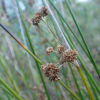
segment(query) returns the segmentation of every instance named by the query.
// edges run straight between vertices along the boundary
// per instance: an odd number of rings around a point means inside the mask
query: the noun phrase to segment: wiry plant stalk
[[[77,96],[72,93],[72,91],[70,91],[70,89],[65,86],[61,81],[58,81],[61,85],[67,89],[71,94],[73,94],[74,97],[78,100],[80,100]]]
[[[78,65],[77,67],[78,71],[80,75],[83,80],[85,86],[90,96],[91,100],[95,100],[90,89],[91,88],[89,88],[84,76],[80,67]]]
[[[53,19],[59,31],[59,35],[61,39],[63,39],[63,41],[62,41],[64,46],[68,49],[70,49],[70,45],[69,44],[66,40],[63,34],[62,30],[61,30],[59,25],[52,12],[47,2],[45,1],[47,0],[43,0],[49,11],[51,16],[52,16]],[[94,98],[90,89],[84,76],[79,65],[77,61],[74,61],[73,63],[77,68],[81,77],[86,88],[91,99],[92,100],[94,100]]]
[[[64,100],[68,100],[67,96],[66,95],[64,90],[60,84],[59,85],[59,86],[61,90],[62,94],[64,98]]]
[[[42,62],[34,55],[21,43],[18,39],[13,36],[14,35],[10,33],[12,32],[8,31],[0,22],[0,26],[12,37],[15,41],[16,39],[16,42],[20,45],[31,55],[32,55],[33,59],[34,57],[42,66]]]
[[[45,21],[43,18],[42,20],[47,26],[51,32],[60,44],[62,45],[62,44],[59,40],[55,33],[53,32],[49,26]]]
[[[27,49],[20,41],[11,34],[11,32],[9,32],[1,23],[0,26],[12,37],[15,41],[16,39],[16,41],[22,48],[23,46],[23,50],[24,49],[37,61],[40,65],[44,65],[43,64],[33,53],[32,55],[32,52]],[[62,86],[66,88],[66,90],[67,90],[78,100],[80,100],[71,90],[60,81],[58,81]],[[40,70],[39,72],[41,72]],[[49,98],[48,100],[50,100]],[[41,75],[42,75],[42,74],[41,73]],[[43,77],[42,76],[42,78],[43,78]]]
[[[63,0],[60,0],[60,3],[62,14],[65,18],[64,6],[63,3]]]
[[[12,57],[13,65],[15,69],[19,74],[24,81],[25,81],[25,76],[21,70],[19,68],[18,63],[16,59],[16,58],[12,44],[8,36],[9,35],[5,35],[6,40],[7,42],[12,55]],[[26,84],[25,83],[25,85],[26,85]]]
[[[13,61],[14,66],[17,72],[21,75],[22,75],[22,73],[18,66],[18,62],[17,62],[13,48],[10,40],[8,36],[6,34],[5,37],[7,42],[12,55]]]

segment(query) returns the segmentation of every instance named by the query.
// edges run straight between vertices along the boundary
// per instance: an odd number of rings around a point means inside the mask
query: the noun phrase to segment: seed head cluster
[[[66,49],[63,47],[65,46],[59,45],[58,44],[57,51],[60,55],[60,59],[59,63],[60,65],[59,67],[54,64],[50,63],[46,65],[44,65],[46,64],[42,65],[41,69],[46,77],[48,77],[50,81],[55,81],[53,82],[60,80],[59,76],[58,78],[58,74],[60,71],[60,66],[61,66],[65,63],[68,62],[73,63],[76,59],[77,61],[77,57],[78,53],[76,50]],[[54,47],[48,47],[46,50],[47,55],[50,55],[53,51],[54,53],[53,48]]]
[[[32,21],[33,25],[38,26],[38,23],[40,23],[40,21],[42,18],[42,16],[40,12],[36,12],[33,18],[32,17]]]
[[[57,81],[61,79],[58,77],[58,72],[59,74],[60,70],[58,66],[55,65],[57,64],[49,63],[46,65],[42,65],[41,69],[46,77],[48,77],[50,81],[56,82]]]
[[[59,45],[58,44],[57,50],[59,54],[63,53],[65,48],[63,47],[65,46]]]
[[[49,13],[48,14],[48,9],[45,7],[41,7],[40,11],[35,13],[32,19],[33,20],[31,20],[33,25],[38,26],[38,22],[39,24],[40,22],[45,15],[46,17]]]
[[[62,64],[68,62],[75,62],[73,61],[77,60],[77,58],[78,52],[75,50],[68,49],[66,50],[65,50],[62,56],[61,55],[60,64]]]
[[[41,8],[41,13],[43,17],[48,15],[49,14],[48,10],[45,6]]]
[[[48,47],[46,50],[46,54],[49,55],[53,52],[53,47]]]

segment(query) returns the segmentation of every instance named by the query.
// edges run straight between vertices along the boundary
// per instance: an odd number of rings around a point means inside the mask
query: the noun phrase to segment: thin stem
[[[61,68],[63,66],[61,65],[58,67]]]
[[[32,54],[32,52],[27,49],[19,40],[15,38],[11,32],[9,31],[0,23],[0,25],[9,35],[19,43],[19,45],[21,45],[31,56],[41,64],[43,63],[36,57],[36,56]]]
[[[41,20],[47,25],[47,26],[51,32],[60,44],[62,45],[62,44],[56,35],[51,29],[47,23],[46,23],[44,19]]]
[[[71,63],[70,65],[69,63],[69,67],[73,76],[75,82],[79,92],[79,97],[80,95],[81,100],[84,100],[79,86],[77,82],[77,80],[72,69]]]
[[[68,87],[67,87],[60,81],[58,81],[61,85],[67,89],[77,100],[81,100],[74,94],[73,93]]]
[[[23,100],[11,87],[1,78],[0,77],[0,81],[12,94],[19,100]]]
[[[86,88],[91,99],[91,100],[95,100],[92,93],[90,89],[84,76],[80,67],[78,66],[77,68],[81,77]]]
[[[93,84],[88,76],[87,77],[92,89],[95,96],[96,100],[99,100],[98,95],[96,92],[95,88],[94,88]]]

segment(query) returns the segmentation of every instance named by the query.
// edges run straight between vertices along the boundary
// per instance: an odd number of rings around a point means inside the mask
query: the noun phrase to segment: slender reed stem
[[[86,88],[91,99],[91,100],[95,100],[92,93],[90,89],[84,76],[80,67],[78,65],[77,67],[78,71],[81,77]]]
[[[92,89],[95,96],[96,100],[99,100],[99,98],[95,88],[94,88],[93,84],[88,76],[87,77]]]
[[[36,57],[36,56],[31,53],[33,52],[31,52],[19,41],[17,41],[19,40],[15,38],[12,33],[5,28],[1,23],[0,26],[13,38],[26,50],[29,54],[41,64],[43,63]]]
[[[0,77],[0,81],[12,94],[19,100],[23,100],[11,87],[1,78]]]
[[[8,31],[0,22],[0,26],[13,38],[19,43],[20,46],[22,46],[40,65],[43,65],[43,63],[34,54],[32,54],[32,52],[28,50],[21,42],[17,40],[17,39],[11,34],[11,32]],[[78,100],[80,100],[80,99],[78,99],[78,97],[67,87],[62,82],[59,82],[61,85],[64,86],[74,97],[77,98]],[[39,72],[42,72],[39,70]],[[48,100],[50,100],[49,98]],[[40,69],[40,68],[39,68]],[[41,74],[42,75],[42,74]],[[42,77],[43,78],[43,77]],[[20,99],[19,99],[20,100]]]
[[[79,92],[79,97],[80,95],[81,100],[85,100],[84,99],[81,92],[80,88],[77,82],[77,80],[72,69],[72,67],[70,63],[68,64],[72,74],[77,87]]]
[[[81,100],[74,94],[73,94],[72,90],[71,92],[69,88],[64,85],[61,81],[58,81],[61,85],[67,89],[77,100]]]
[[[41,20],[47,25],[47,26],[51,32],[60,44],[62,45],[62,44],[56,35],[51,29],[47,23],[46,23],[44,19]]]

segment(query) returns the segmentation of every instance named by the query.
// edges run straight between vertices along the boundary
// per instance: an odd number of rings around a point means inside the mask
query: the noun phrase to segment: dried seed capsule
[[[59,54],[63,53],[65,48],[63,47],[65,46],[59,45],[58,44],[57,50]]]
[[[41,12],[36,12],[31,21],[32,21],[33,25],[38,26],[38,23],[40,23],[40,21],[42,18]]]
[[[49,14],[48,9],[44,6],[45,7],[41,7],[41,13],[43,17],[48,15]]]
[[[48,47],[46,50],[46,54],[49,55],[53,52],[53,47]]]
[[[72,62],[76,60],[77,60],[77,58],[78,52],[75,50],[74,50],[69,49],[65,50],[60,60],[60,64],[61,64],[68,62]]]
[[[42,65],[42,68],[41,69],[46,77],[48,77],[50,81],[54,81],[55,82],[61,79],[58,77],[58,72],[59,74],[60,70],[58,66],[56,66],[56,64],[49,63],[46,65]]]

